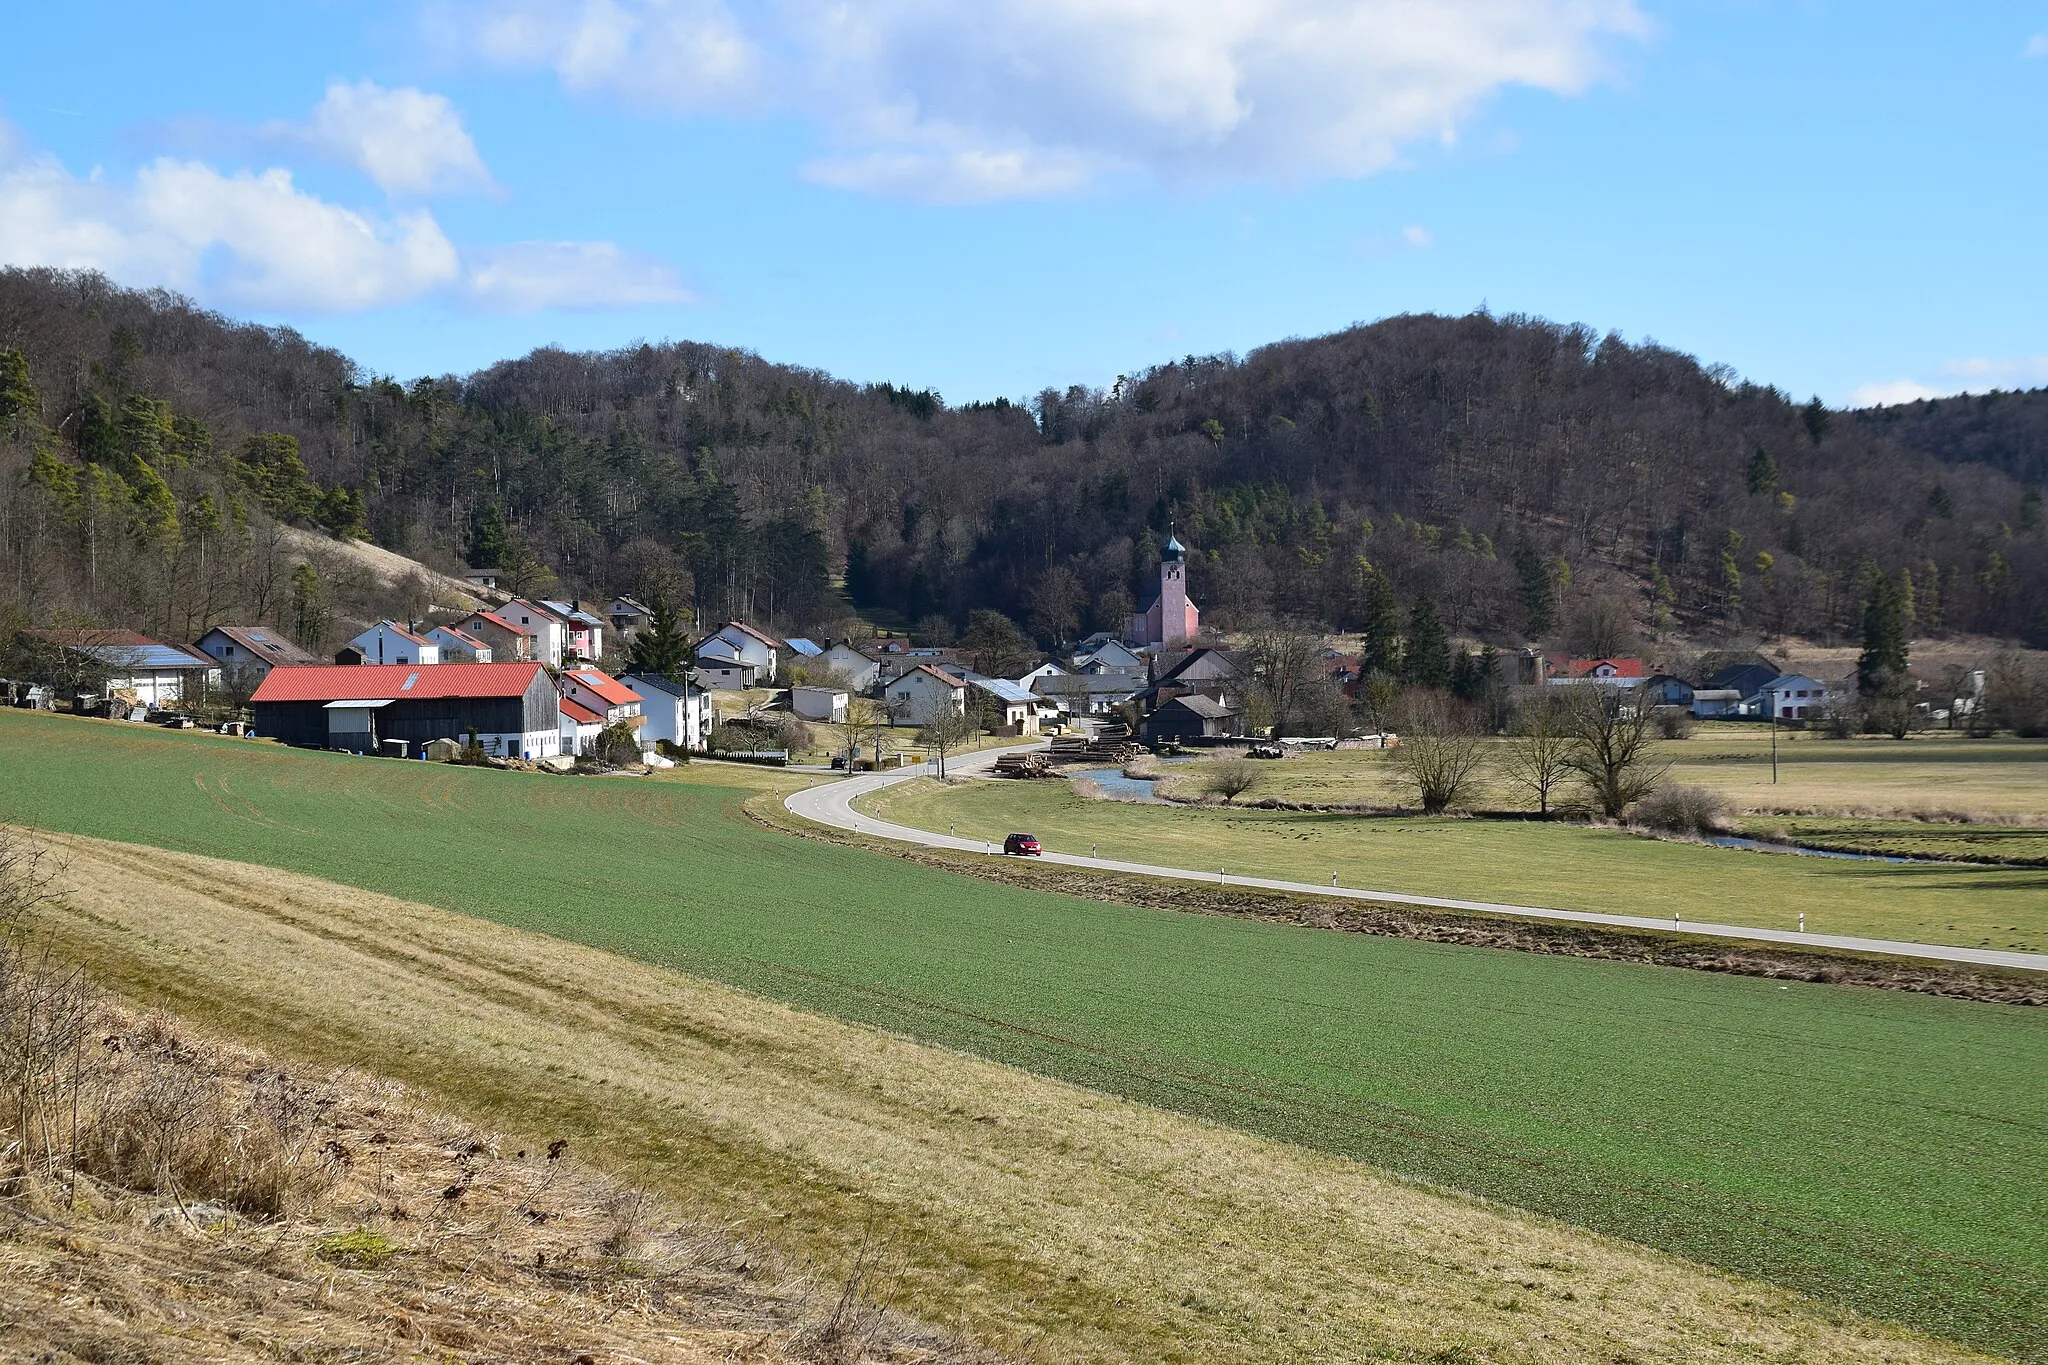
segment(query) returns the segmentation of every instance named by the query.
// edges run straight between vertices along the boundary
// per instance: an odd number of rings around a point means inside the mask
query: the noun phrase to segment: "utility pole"
[[[1778,784],[1778,714],[1775,696],[1771,696],[1768,703],[1771,707],[1771,733],[1772,785]]]

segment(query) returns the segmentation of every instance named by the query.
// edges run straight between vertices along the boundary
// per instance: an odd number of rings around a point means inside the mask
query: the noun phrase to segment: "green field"
[[[725,774],[700,768],[683,780],[570,779],[301,753],[249,742],[12,712],[0,713],[0,819],[274,865],[445,906],[729,981],[780,999],[1485,1194],[2024,1359],[2048,1358],[2048,1012],[1323,932],[1039,895],[830,844],[786,839],[737,817],[746,789],[707,785]]]
[[[2038,868],[1919,866],[1769,854],[1645,838],[1623,830],[1568,823],[1366,816],[1332,813],[1151,805],[1083,798],[1064,782],[973,781],[949,786],[923,779],[861,799],[860,809],[908,825],[998,841],[1011,829],[1036,833],[1051,850],[1172,866],[1327,884],[1333,870],[1347,887],[1663,918],[1796,929],[1802,911],[1810,931],[2048,953],[2048,875]],[[1961,828],[2036,837],[2041,832],[2005,827],[1914,825],[1928,835]],[[1771,834],[1788,822],[1774,816],[1752,831]]]

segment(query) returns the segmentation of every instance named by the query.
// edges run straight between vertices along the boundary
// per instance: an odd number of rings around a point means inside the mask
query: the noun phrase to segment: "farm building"
[[[745,691],[755,686],[760,673],[755,665],[738,659],[724,658],[699,654],[693,676],[702,688],[717,691]]]
[[[374,753],[380,740],[403,739],[416,747],[438,738],[465,740],[473,729],[487,754],[538,758],[560,753],[559,697],[554,684],[543,667],[529,662],[427,666],[321,666],[272,670],[251,698],[255,732],[294,745]]]
[[[656,675],[635,673],[620,679],[642,697],[642,712],[647,722],[640,732],[643,743],[653,744],[663,741],[690,751],[702,750],[715,722],[715,713],[708,691],[689,682]]]
[[[1010,736],[1035,735],[1039,733],[1039,697],[1027,687],[1008,680],[970,676],[967,681],[975,693],[974,703],[978,709],[987,709],[992,720],[1000,716],[999,721],[988,727],[991,734]]]
[[[218,662],[226,685],[233,690],[252,689],[273,667],[296,667],[318,665],[318,659],[267,626],[216,626],[195,642],[194,648]]]
[[[214,659],[183,647],[163,644],[131,631],[88,629],[23,630],[22,636],[59,653],[62,674],[82,680],[80,690],[130,694],[139,704],[158,706],[202,699],[208,688],[222,686],[222,673]]]
[[[1241,733],[1239,714],[1216,700],[1195,693],[1174,698],[1162,704],[1141,722],[1141,737],[1149,743],[1220,737]]]
[[[798,686],[791,689],[791,709],[794,714],[804,719],[835,724],[846,724],[849,698],[844,689],[824,687]]]

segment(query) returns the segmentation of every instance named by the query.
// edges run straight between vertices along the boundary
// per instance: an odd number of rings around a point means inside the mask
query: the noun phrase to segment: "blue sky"
[[[541,0],[171,6],[74,1],[16,12],[0,95],[0,262],[99,267],[126,284],[171,286],[234,315],[287,324],[398,377],[469,370],[542,344],[601,349],[644,338],[713,340],[860,380],[932,386],[953,402],[1093,383],[1181,354],[1237,350],[1405,311],[1532,313],[1658,341],[1830,403],[2048,383],[2048,4],[1743,3],[1738,0],[877,0]]]

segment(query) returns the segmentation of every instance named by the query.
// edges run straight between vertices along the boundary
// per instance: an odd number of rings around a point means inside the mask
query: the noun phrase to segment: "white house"
[[[856,690],[865,693],[880,681],[882,674],[881,664],[866,653],[845,641],[831,645],[822,652],[821,660]]]
[[[352,639],[348,645],[361,654],[363,663],[370,665],[437,665],[442,661],[439,645],[387,618],[379,622]]]
[[[559,701],[560,727],[560,753],[571,756],[583,755],[605,727],[602,715],[565,695]]]
[[[577,668],[560,673],[558,682],[564,696],[599,714],[605,724],[625,723],[637,731],[643,727],[642,697],[633,689],[595,668]]]
[[[252,690],[273,667],[314,666],[322,662],[270,628],[251,626],[217,626],[201,637],[193,647],[218,662],[225,678],[231,685]]]
[[[1075,671],[1093,676],[1108,673],[1145,673],[1145,661],[1140,655],[1119,641],[1108,640],[1086,653],[1075,658]]]
[[[1001,724],[995,732],[1007,735],[1025,736],[1039,733],[1039,697],[1028,688],[1008,680],[971,676],[967,680],[971,688],[987,699],[987,703],[1002,716]]]
[[[1014,679],[1019,686],[1027,690],[1031,689],[1035,681],[1041,678],[1067,676],[1067,670],[1054,663],[1048,661]]]
[[[541,605],[527,600],[513,598],[492,614],[527,636],[530,642],[528,657],[551,667],[561,667],[566,643],[566,623],[552,611]]]
[[[794,714],[804,719],[842,725],[846,723],[849,703],[848,692],[838,688],[809,686],[798,686],[791,689],[791,709]]]
[[[782,646],[780,642],[743,622],[728,621],[699,645],[699,657],[743,662],[753,666],[757,677],[770,681],[774,679]]]
[[[967,684],[928,665],[920,665],[892,681],[887,687],[886,702],[891,718],[899,723],[919,724],[935,719],[948,708],[955,714],[965,714]]]
[[[1767,683],[1752,701],[1756,703],[1755,713],[1767,719],[1788,720],[1803,720],[1818,712],[1832,695],[1828,684],[1804,674],[1783,674]]]
[[[1727,688],[1713,689],[1699,688],[1694,690],[1691,705],[1692,714],[1697,718],[1706,719],[1735,715],[1742,704],[1742,695],[1738,690]]]
[[[453,626],[441,625],[428,631],[425,638],[437,646],[444,662],[464,662],[487,663],[493,662],[493,650],[490,644],[479,638]]]
[[[703,688],[690,683],[650,674],[628,674],[619,680],[642,696],[642,714],[647,720],[640,732],[643,745],[648,746],[664,741],[689,751],[702,751],[715,721],[715,713],[709,693]]]

